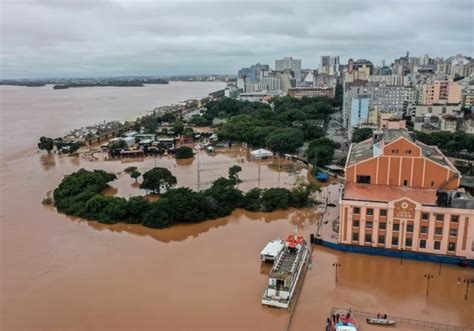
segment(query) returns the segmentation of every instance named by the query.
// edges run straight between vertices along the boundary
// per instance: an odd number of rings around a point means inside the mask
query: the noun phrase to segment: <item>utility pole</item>
[[[465,295],[464,297],[466,301],[468,300],[469,288],[470,284],[474,283],[474,279],[463,279],[464,283],[466,283],[466,290]]]
[[[430,281],[434,276],[431,274],[425,274],[424,277],[427,278],[427,285],[426,296],[428,296],[429,292],[430,285]]]
[[[337,286],[337,271],[338,267],[339,267],[343,266],[339,263],[333,263],[332,266],[335,267],[335,283]]]
[[[197,154],[197,186],[199,192],[200,190],[200,152],[198,149]]]

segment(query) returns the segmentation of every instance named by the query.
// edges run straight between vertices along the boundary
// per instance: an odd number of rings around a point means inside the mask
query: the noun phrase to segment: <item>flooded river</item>
[[[179,225],[165,230],[154,230],[135,225],[118,224],[110,226],[68,217],[42,205],[41,201],[48,191],[56,187],[64,176],[82,167],[90,169],[99,168],[120,174],[126,166],[136,165],[142,172],[156,165],[167,166],[178,178],[178,184],[197,189],[199,161],[201,186],[226,172],[233,163],[243,165],[241,189],[259,186],[290,186],[298,175],[306,175],[305,171],[279,172],[276,167],[244,161],[245,151],[209,156],[204,153],[185,164],[177,164],[173,159],[161,158],[129,162],[116,161],[92,162],[79,158],[45,155],[30,148],[39,135],[61,135],[66,129],[104,119],[123,118],[131,115],[136,111],[126,112],[126,106],[111,106],[107,97],[101,99],[102,89],[82,92],[71,89],[68,93],[78,94],[75,98],[62,100],[65,109],[84,107],[80,113],[68,115],[69,120],[58,118],[56,111],[61,108],[55,99],[39,99],[30,95],[21,100],[20,88],[2,88],[2,126],[1,217],[0,330],[286,330],[289,315],[287,311],[262,307],[260,301],[270,267],[260,265],[259,252],[270,239],[286,236],[297,224],[308,238],[320,216],[310,209],[255,213],[238,210],[228,217],[191,225]],[[318,247],[313,250],[312,267],[308,272],[290,330],[321,330],[332,307],[351,307],[356,310],[378,312],[418,319],[474,327],[474,287],[468,300],[464,300],[465,284],[457,284],[458,277],[474,277],[472,270],[443,265],[439,277],[439,265],[429,263],[345,253]],[[129,197],[140,193],[133,180],[122,172],[107,193]],[[93,110],[88,106],[74,106],[90,93],[95,93],[94,102],[98,108]],[[429,296],[426,296],[426,273],[433,273]],[[142,99],[132,94],[140,89],[124,88],[124,93],[134,100]],[[336,286],[333,263],[341,263]],[[215,86],[200,87],[202,94],[215,90]],[[30,104],[28,113],[25,108],[31,98],[43,104]],[[178,99],[196,96],[193,89]],[[17,127],[21,136],[17,137],[12,127]],[[361,330],[377,330],[363,325]],[[99,109],[110,109],[101,115]],[[13,142],[3,140],[11,135]],[[15,110],[14,104],[23,105]],[[148,99],[153,100],[155,92]]]

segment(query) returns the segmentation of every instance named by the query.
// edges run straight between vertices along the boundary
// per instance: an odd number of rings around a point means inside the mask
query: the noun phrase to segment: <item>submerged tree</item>
[[[134,170],[130,175],[131,178],[135,179],[135,182],[137,182],[138,177],[142,176],[141,175],[141,172],[140,172],[136,170]]]
[[[160,194],[162,189],[167,190],[177,184],[177,180],[167,168],[156,167],[148,171],[143,174],[143,181],[139,188],[150,190],[156,194]]]
[[[49,153],[53,150],[54,146],[54,141],[52,138],[44,137],[45,136],[41,137],[39,143],[37,144],[38,148],[42,150],[46,150]]]

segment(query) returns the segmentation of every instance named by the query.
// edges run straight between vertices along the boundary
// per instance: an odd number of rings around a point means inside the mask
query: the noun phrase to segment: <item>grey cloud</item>
[[[384,59],[390,61],[409,50],[413,54],[446,57],[459,53],[473,56],[473,3],[469,0],[443,1],[413,0],[383,1],[374,0],[344,1],[211,1],[89,0],[4,0],[1,7],[1,78],[53,76],[140,75],[162,75],[196,73],[235,73],[238,68],[257,62],[273,65],[275,59],[286,55],[303,59],[303,67],[317,67],[320,54],[338,54],[344,59],[364,57],[377,61]]]

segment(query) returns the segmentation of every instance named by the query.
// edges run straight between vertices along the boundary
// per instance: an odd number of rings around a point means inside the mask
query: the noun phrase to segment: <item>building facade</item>
[[[283,71],[288,70],[293,71],[297,83],[301,82],[301,60],[297,59],[293,59],[292,57],[286,57],[280,60],[275,60],[275,70],[283,72]]]
[[[297,87],[293,88],[289,88],[288,93],[289,96],[297,98],[307,97],[326,96],[332,98],[336,97],[335,96],[335,88],[333,87]]]
[[[374,249],[404,251],[424,255],[449,256],[461,259],[474,259],[474,198],[459,188],[461,176],[459,172],[443,154],[435,147],[425,145],[417,141],[405,129],[387,129],[375,133],[373,138],[351,146],[345,168],[346,180],[340,203],[339,244],[367,247]]]

